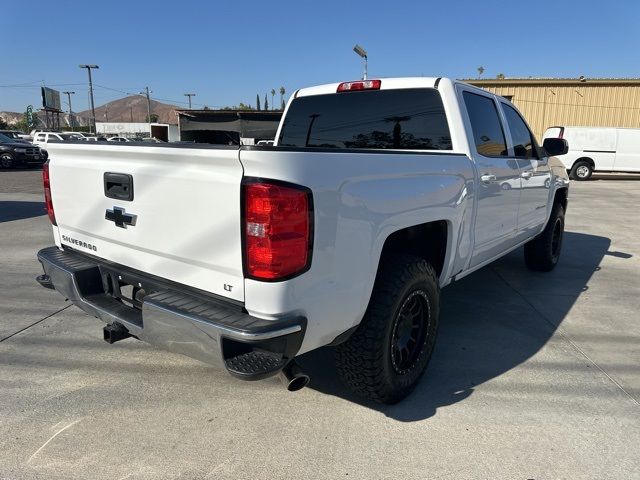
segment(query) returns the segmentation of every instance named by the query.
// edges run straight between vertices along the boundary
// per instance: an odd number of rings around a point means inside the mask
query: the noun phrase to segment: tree
[[[267,97],[267,95],[265,92],[264,103],[264,110],[267,111],[269,110],[269,105]]]
[[[280,95],[281,99],[281,110],[284,110],[284,95],[286,92],[284,87],[282,85],[279,90]]]
[[[272,89],[271,92],[272,101],[271,103],[271,107],[273,110],[274,102],[274,97],[276,93],[275,89]]]
[[[32,123],[29,123],[29,116],[27,111],[25,111],[21,120],[14,125],[14,128],[20,131],[24,132],[28,132],[39,124],[38,120],[39,120],[35,112],[34,111],[31,117]]]
[[[150,121],[149,119],[149,115],[145,116],[145,122],[149,122],[154,123],[158,122],[159,118],[160,117],[156,114],[152,113],[150,116]]]
[[[477,68],[478,74],[478,78],[480,78],[481,77],[485,70],[486,69],[482,66],[480,66]]]
[[[499,80],[504,80],[506,78],[504,74],[502,73],[500,73],[495,77]]]
[[[259,94],[256,94],[256,110],[259,111],[261,110],[261,107]]]
[[[203,110],[210,110],[210,107],[206,105],[204,105],[203,108]]]
[[[8,125],[6,121],[2,118],[0,118],[0,129],[7,129],[8,127]]]
[[[244,111],[249,110],[253,110],[253,107],[249,104],[245,104],[241,101],[240,104],[236,106],[237,105],[230,106],[226,106],[220,109],[223,110],[242,110]]]

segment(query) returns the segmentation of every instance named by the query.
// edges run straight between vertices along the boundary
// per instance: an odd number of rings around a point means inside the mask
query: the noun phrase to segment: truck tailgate
[[[65,246],[166,279],[243,302],[244,298],[240,226],[240,185],[243,172],[237,148],[178,148],[149,146],[50,144],[49,149],[52,198],[59,231],[58,241]],[[129,201],[106,197],[104,173],[130,174],[133,185],[133,199]],[[127,216],[124,224],[121,215]]]

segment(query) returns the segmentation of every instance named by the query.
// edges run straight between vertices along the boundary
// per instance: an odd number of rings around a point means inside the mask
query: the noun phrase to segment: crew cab
[[[303,387],[308,380],[293,358],[326,345],[335,346],[338,375],[354,391],[380,402],[395,403],[410,394],[425,370],[434,346],[438,324],[440,289],[524,245],[524,261],[531,270],[551,271],[560,258],[569,183],[565,167],[552,156],[567,153],[566,139],[549,138],[541,148],[518,110],[506,99],[469,85],[445,78],[386,78],[324,85],[298,90],[288,102],[273,146],[145,145],[130,143],[50,144],[50,160],[43,172],[45,196],[55,244],[37,253],[45,272],[37,280],[45,287],[54,288],[87,313],[104,321],[103,338],[111,343],[130,336],[220,366],[239,379],[255,380],[279,374],[290,391]]]

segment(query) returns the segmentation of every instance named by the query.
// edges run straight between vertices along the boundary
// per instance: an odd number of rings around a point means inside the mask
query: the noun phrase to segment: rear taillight
[[[379,90],[381,87],[381,80],[364,80],[363,81],[343,82],[338,85],[337,92],[357,91],[366,90]]]
[[[43,182],[45,202],[46,209],[50,220],[53,225],[57,225],[55,215],[52,199],[51,192],[50,184],[49,165],[49,160],[43,166],[43,172],[42,174],[43,178]]]
[[[243,183],[243,199],[244,217],[243,228],[245,275],[249,278],[270,281],[285,280],[306,271],[310,266],[312,250],[312,194],[307,188],[272,181],[250,180]]]

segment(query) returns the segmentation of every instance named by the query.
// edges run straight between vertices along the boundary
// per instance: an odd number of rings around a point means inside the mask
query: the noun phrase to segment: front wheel
[[[553,270],[557,264],[560,256],[564,231],[564,221],[565,215],[563,206],[557,202],[553,207],[551,215],[545,228],[540,235],[526,244],[524,248],[525,263],[530,270],[547,272]]]
[[[389,404],[397,403],[411,393],[423,374],[432,354],[436,337],[439,313],[439,284],[433,267],[421,258],[408,255],[390,255],[382,261],[368,308],[359,327],[350,338],[336,348],[336,361],[338,373],[345,384],[354,392],[379,402]]]
[[[577,161],[571,170],[570,175],[571,178],[578,181],[586,181],[591,177],[593,173],[593,169],[590,163],[586,161]]]
[[[8,153],[4,153],[0,155],[0,167],[7,169],[13,168],[14,164],[14,159],[12,155]]]

